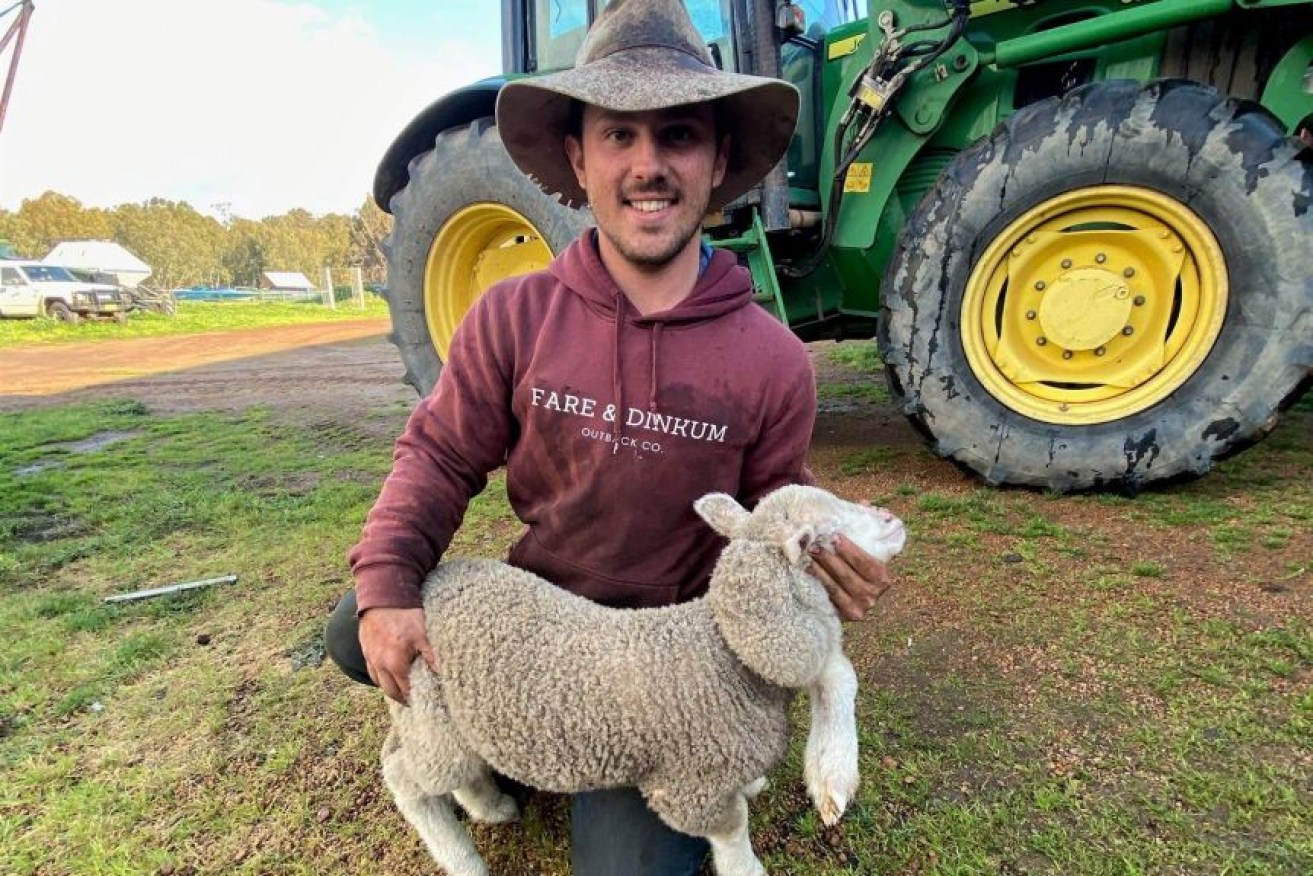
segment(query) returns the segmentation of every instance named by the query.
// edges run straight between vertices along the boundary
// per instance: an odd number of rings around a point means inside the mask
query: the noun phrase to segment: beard
[[[658,271],[684,252],[694,238],[700,238],[702,223],[710,198],[710,189],[686,200],[687,192],[681,192],[676,203],[677,211],[665,227],[651,232],[631,228],[621,219],[614,222],[608,221],[610,217],[594,209],[594,215],[599,231],[626,261],[645,271]],[[639,200],[645,194],[658,195],[656,191],[631,193],[625,200]],[[620,206],[621,215],[628,208]]]

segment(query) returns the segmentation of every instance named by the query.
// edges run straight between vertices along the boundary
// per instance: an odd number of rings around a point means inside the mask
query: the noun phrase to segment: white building
[[[58,243],[42,260],[46,264],[60,266],[80,272],[97,275],[95,279],[102,282],[108,282],[133,289],[152,274],[151,267],[120,245],[111,241],[78,240]]]
[[[285,293],[307,293],[315,289],[314,284],[300,272],[288,272],[264,271],[262,275],[267,287],[270,291]]]

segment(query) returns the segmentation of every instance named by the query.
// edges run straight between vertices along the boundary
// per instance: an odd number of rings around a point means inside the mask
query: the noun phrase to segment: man
[[[470,498],[485,486],[487,473],[504,464],[510,504],[527,527],[508,560],[584,597],[617,607],[659,607],[702,595],[722,543],[692,512],[693,499],[722,490],[750,504],[777,486],[810,479],[804,463],[815,414],[815,386],[805,349],[789,331],[752,302],[751,279],[730,253],[704,247],[699,236],[702,218],[752,188],[788,148],[799,99],[786,82],[719,72],[679,0],[613,0],[589,31],[572,71],[506,85],[496,106],[500,135],[515,164],[547,190],[591,207],[596,224],[542,272],[500,282],[480,298],[454,336],[447,364],[432,394],[417,407],[397,445],[393,468],[350,557],[356,585],[329,622],[329,651],[346,672],[405,703],[410,665],[419,656],[435,668],[441,658],[426,640],[418,586],[449,544]],[[573,872],[579,876],[668,876],[698,873],[706,844],[666,828],[631,788],[577,794],[572,805]],[[880,563],[843,541],[834,553],[817,557],[817,571],[843,617],[859,620],[889,585]]]

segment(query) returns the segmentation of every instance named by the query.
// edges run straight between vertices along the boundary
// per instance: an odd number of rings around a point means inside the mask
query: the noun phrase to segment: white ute
[[[0,264],[0,318],[30,318],[43,315],[75,325],[85,317],[111,317],[122,323],[126,322],[132,302],[117,286],[81,281],[65,268],[33,261],[3,260]]]

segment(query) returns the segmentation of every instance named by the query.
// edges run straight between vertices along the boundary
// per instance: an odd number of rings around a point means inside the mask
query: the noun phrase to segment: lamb
[[[810,694],[811,727],[805,754],[805,783],[826,825],[836,823],[858,786],[855,671],[841,651],[841,622],[820,582],[807,572],[810,547],[831,544],[839,531],[883,562],[900,552],[906,539],[903,524],[887,510],[849,503],[817,488],[794,485],[773,491],[750,513],[729,495],[712,493],[696,501],[695,511],[729,541],[715,568],[705,597],[668,608],[628,610],[601,607],[521,570],[490,560],[452,560],[441,563],[424,583],[423,597],[429,636],[441,663],[436,675],[421,659],[412,666],[410,706],[390,703],[392,726],[382,751],[383,777],[404,817],[415,827],[434,859],[451,876],[484,876],[488,870],[450,804],[453,797],[474,820],[500,824],[518,817],[516,803],[496,787],[491,770],[542,790],[565,793],[606,787],[637,786],[652,810],[675,830],[709,838],[718,876],[764,876],[749,842],[747,801],[765,786],[765,775],[784,756],[788,741],[787,705],[798,688]]]

